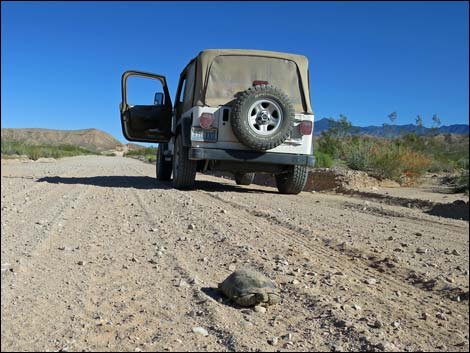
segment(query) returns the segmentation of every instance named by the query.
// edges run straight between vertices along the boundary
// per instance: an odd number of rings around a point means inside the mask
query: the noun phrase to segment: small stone
[[[228,212],[224,209],[223,208],[220,212],[220,213],[225,214]]]
[[[271,338],[269,341],[268,339],[268,343],[272,345],[273,346],[279,345],[278,344],[278,339],[279,341],[278,337],[275,337]]]
[[[385,349],[385,345],[381,342],[377,344],[376,343],[375,348],[380,351],[384,351]]]
[[[415,235],[418,236],[422,236],[424,235],[420,232],[416,232]]]
[[[194,230],[195,229],[195,225],[193,224],[189,224],[188,227],[189,230]]]
[[[236,267],[236,265],[234,264],[230,264],[228,268],[230,271],[235,271]]]
[[[199,279],[196,277],[194,277],[190,279],[190,284],[198,286],[196,285],[199,285],[201,283]]]
[[[334,322],[334,326],[340,328],[342,328],[347,327],[352,325],[348,322],[344,320],[337,320]]]
[[[84,261],[82,260],[78,261],[77,264],[81,266],[84,265]]]
[[[429,318],[429,314],[425,312],[423,312],[421,316],[421,317],[423,320],[427,320]]]
[[[448,320],[444,313],[438,313],[437,315],[436,313],[436,318],[437,318],[441,320],[446,321]]]
[[[382,325],[381,321],[377,320],[375,320],[373,324],[372,323],[371,327],[376,328],[381,328],[382,326]]]
[[[288,333],[288,334],[282,336],[282,340],[283,339],[287,341],[292,341],[293,337],[292,333]]]
[[[254,307],[254,311],[257,312],[262,313],[266,313],[266,308],[262,306],[257,305],[257,306]]]
[[[352,308],[358,311],[362,310],[361,306],[355,304],[351,307],[354,307]]]
[[[205,337],[209,335],[208,331],[205,329],[201,327],[193,327],[192,329],[193,333],[199,334]]]
[[[337,352],[343,352],[344,350],[343,346],[336,344],[331,347],[332,351]]]
[[[178,283],[175,285],[178,287],[186,287],[188,286],[187,282],[183,279],[180,279]]]
[[[416,250],[416,254],[417,253],[423,254],[428,252],[428,249],[422,248],[417,248]]]
[[[371,285],[375,285],[377,282],[378,281],[374,278],[369,278],[365,280],[365,283]]]
[[[138,259],[134,257],[133,258],[132,256],[131,261],[134,262],[138,263]]]
[[[296,279],[295,278],[292,282],[293,285],[299,285],[300,283],[301,282]]]
[[[392,324],[392,325],[394,328],[398,328],[400,326],[400,322],[398,321],[394,321]]]
[[[244,326],[242,327],[246,329],[250,329],[254,326],[253,325],[251,322],[244,320],[241,323],[241,325]]]
[[[460,256],[461,255],[455,248],[452,252],[452,254],[456,256]]]

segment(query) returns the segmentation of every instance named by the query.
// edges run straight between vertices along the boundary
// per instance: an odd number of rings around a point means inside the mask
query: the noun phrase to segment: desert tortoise
[[[241,306],[246,307],[260,304],[263,305],[271,305],[279,303],[281,299],[278,288],[277,288],[275,283],[262,274],[254,270],[245,268],[235,271],[224,280],[218,287],[226,296]]]

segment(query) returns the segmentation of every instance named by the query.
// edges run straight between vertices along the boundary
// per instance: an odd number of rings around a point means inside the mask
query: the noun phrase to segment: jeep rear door
[[[172,104],[165,77],[161,75],[137,71],[127,71],[123,73],[121,81],[122,99],[120,106],[121,123],[123,134],[127,140],[131,141],[161,143],[166,143],[170,140],[171,136]],[[127,88],[128,78],[134,76],[152,80],[160,81],[163,91],[155,93],[153,104],[143,105],[132,105],[128,100]]]

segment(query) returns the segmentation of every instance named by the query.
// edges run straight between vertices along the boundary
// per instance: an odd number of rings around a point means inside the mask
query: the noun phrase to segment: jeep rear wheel
[[[285,194],[297,194],[301,192],[304,188],[306,184],[308,177],[308,167],[296,165],[291,167],[286,173],[278,174],[275,176],[277,187],[280,193]]]
[[[250,185],[253,181],[255,174],[256,173],[236,173],[235,176],[235,180],[237,185]]]
[[[192,160],[189,160],[188,155],[188,148],[183,146],[182,134],[178,134],[174,145],[173,166],[173,186],[178,189],[190,189],[194,188],[197,162]]]
[[[281,90],[271,85],[257,85],[243,92],[235,102],[231,124],[233,132],[240,142],[252,149],[259,150],[268,150],[276,147],[283,143],[290,135],[295,117],[295,111],[292,103],[288,96]]]
[[[156,166],[156,176],[157,180],[162,181],[168,181],[171,179],[172,169],[172,161],[167,161],[165,160],[164,151],[168,149],[166,144],[159,144],[158,148]]]

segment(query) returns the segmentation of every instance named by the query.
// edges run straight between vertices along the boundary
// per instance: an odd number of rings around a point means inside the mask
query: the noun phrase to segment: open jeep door
[[[123,134],[127,140],[131,141],[161,143],[166,143],[170,140],[171,136],[172,104],[165,77],[161,75],[135,71],[127,71],[123,73],[121,81],[122,99],[120,106],[121,121]],[[127,101],[127,79],[131,76],[137,76],[160,81],[163,88],[163,92],[155,93],[154,104],[150,105],[129,105]]]

